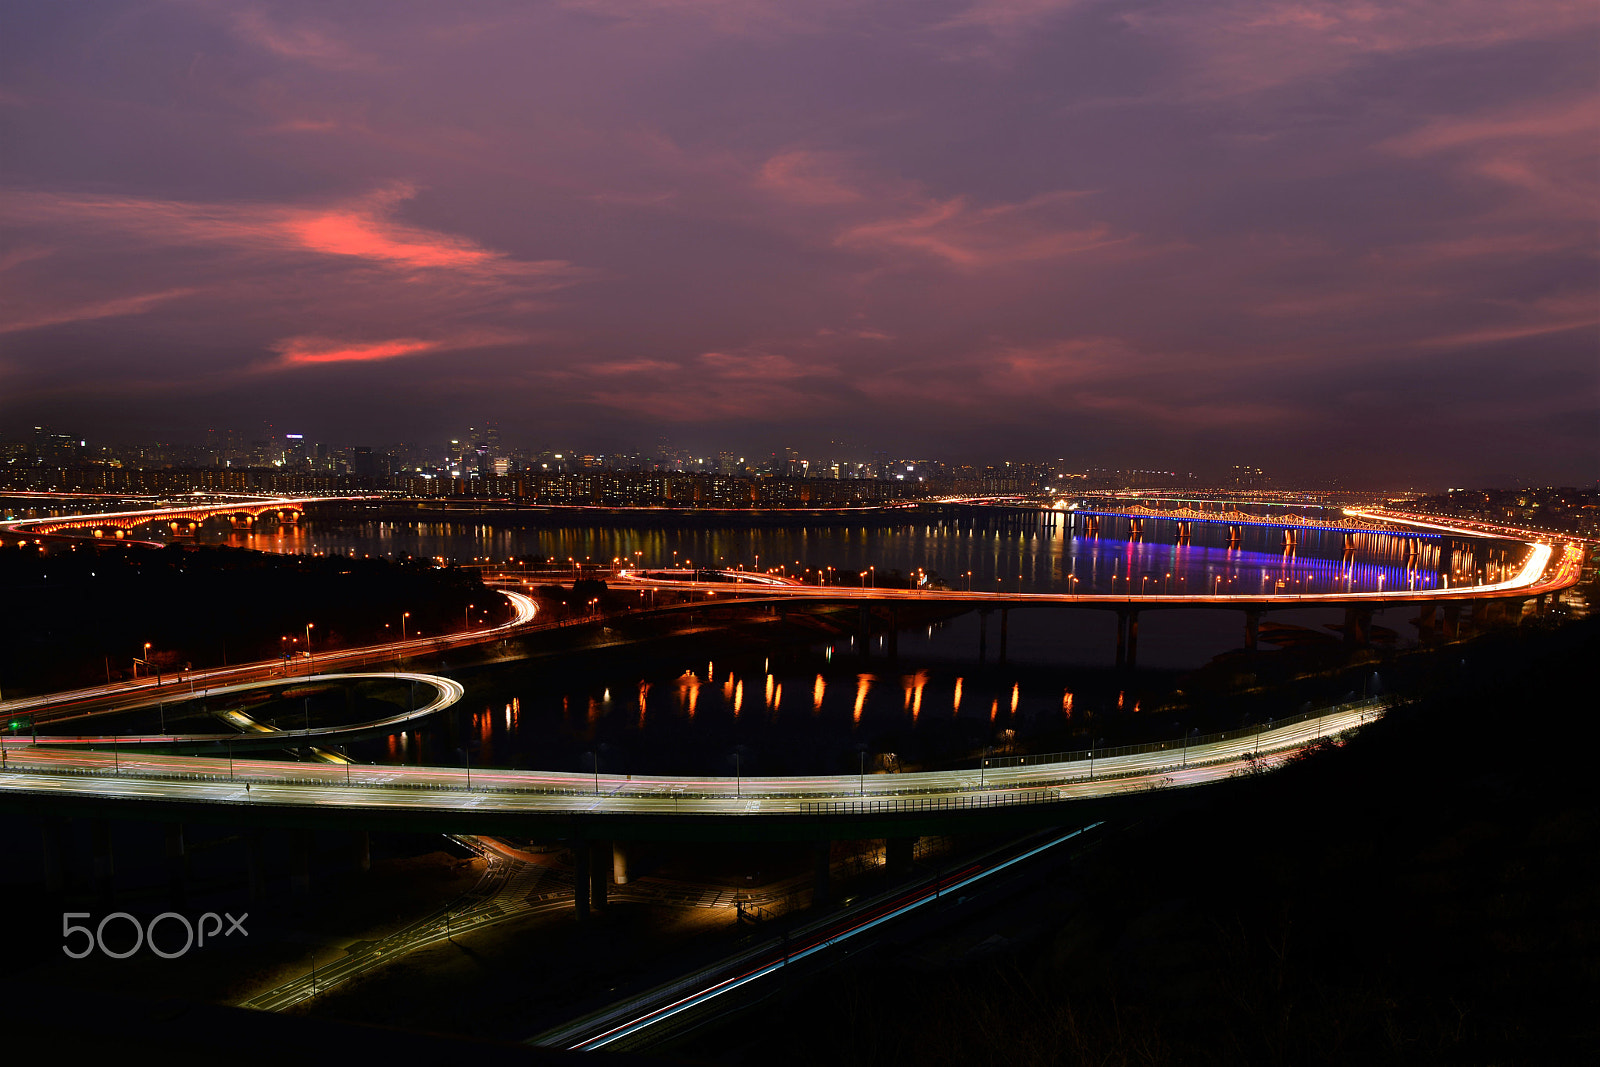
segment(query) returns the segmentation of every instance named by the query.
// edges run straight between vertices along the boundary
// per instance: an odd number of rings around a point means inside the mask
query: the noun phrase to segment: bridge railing
[[[1256,736],[1266,731],[1363,708],[1377,707],[1385,702],[1383,697],[1370,697],[1365,699],[1314,709],[1288,716],[1234,729],[1187,737],[1132,745],[1097,747],[1071,751],[1018,756],[984,756],[981,765],[986,768],[1031,767],[1157,752],[1178,751],[1206,744],[1236,740]]]
[[[587,784],[555,785],[496,780],[500,772],[486,768],[476,781],[394,781],[391,765],[301,764],[292,773],[278,774],[248,766],[235,769],[218,755],[215,768],[180,770],[138,764],[142,742],[95,749],[103,760],[110,749],[112,765],[76,767],[31,759],[14,751],[3,769],[19,774],[42,773],[88,777],[125,777],[285,786],[359,787],[434,792],[502,793],[529,796],[590,796],[608,795],[688,801],[741,799],[723,791],[618,789],[614,778],[596,783],[609,789],[589,788]],[[874,796],[848,801],[806,801],[807,793],[763,791],[745,794],[745,799],[800,800],[803,813],[879,813],[936,811],[1056,802],[1068,798],[1060,787],[1013,789],[995,783],[971,782],[952,784],[942,797],[896,797],[892,777],[875,776]],[[1252,737],[1323,716],[1384,705],[1379,697],[1311,711],[1254,726],[1189,738],[1187,747]],[[1091,761],[1089,750],[1036,756],[991,758],[985,767],[1044,767]],[[1183,740],[1093,750],[1093,759],[1184,749]],[[1086,777],[1092,782],[1125,778],[1150,778],[1150,790],[1170,783],[1169,779],[1152,777],[1150,768],[1106,769]],[[1213,755],[1187,760],[1189,769],[1236,761],[1236,755]],[[1282,747],[1273,738],[1260,755],[1268,755]],[[924,787],[907,786],[904,792],[921,791]]]

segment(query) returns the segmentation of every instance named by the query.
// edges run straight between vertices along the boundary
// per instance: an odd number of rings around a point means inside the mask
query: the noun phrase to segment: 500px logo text
[[[74,920],[91,918],[91,913],[63,913],[63,953],[74,959],[84,959],[97,949],[109,958],[124,959],[133,955],[146,945],[155,954],[166,959],[180,958],[194,948],[203,948],[208,937],[214,940],[237,933],[248,936],[243,924],[249,913],[235,917],[228,913],[205,912],[195,924],[186,916],[170,911],[157,915],[144,924],[128,912],[114,912],[105,916],[93,927],[75,924]],[[132,930],[132,946],[120,949],[107,946],[105,936],[108,926],[118,920]],[[81,934],[81,949],[75,950],[72,939]],[[122,927],[112,925],[112,931],[121,933]],[[121,945],[125,939],[117,937],[115,943]],[[156,942],[159,928],[162,944]],[[224,917],[229,925],[224,929]]]

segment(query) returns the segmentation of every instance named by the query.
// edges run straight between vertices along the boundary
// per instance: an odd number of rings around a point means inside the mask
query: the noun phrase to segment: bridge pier
[[[582,837],[574,839],[572,843],[573,856],[575,911],[580,923],[588,920],[590,916],[591,881],[592,865],[590,844]]]
[[[48,816],[41,820],[41,831],[43,850],[43,867],[46,892],[52,894],[64,894],[70,885],[69,848],[68,832],[70,825],[64,818]]]
[[[1114,663],[1116,667],[1121,668],[1126,661],[1127,625],[1126,612],[1119,609],[1116,614],[1116,649]]]
[[[293,830],[290,835],[290,873],[291,895],[299,899],[309,898],[311,894],[310,858],[311,846],[311,831],[303,830]]]
[[[1135,541],[1142,540],[1143,534],[1143,520],[1140,518],[1130,518],[1129,540]]]
[[[864,658],[870,656],[871,614],[869,605],[863,602],[859,607],[858,633],[859,654]]]
[[[611,873],[614,883],[619,886],[624,886],[628,884],[628,877],[627,858],[621,841],[612,841],[612,869]]]
[[[371,864],[371,847],[369,830],[357,830],[353,836],[353,849],[356,868],[360,873],[365,874],[370,872]]]
[[[1136,667],[1139,626],[1139,611],[1130,609],[1126,614],[1127,648],[1125,666],[1131,669]]]
[[[93,860],[93,871],[96,895],[103,901],[109,903],[114,897],[114,863],[113,848],[108,821],[102,817],[90,820],[91,845]]]
[[[267,887],[267,875],[264,838],[262,830],[249,830],[245,837],[246,856],[249,887],[249,900],[258,901],[265,899]]]
[[[186,903],[189,862],[183,825],[178,823],[168,823],[165,828],[165,854],[168,866],[169,886],[169,895],[173,904],[180,907]]]
[[[1345,645],[1349,647],[1366,647],[1370,642],[1370,629],[1373,612],[1371,608],[1363,607],[1348,607],[1345,612],[1343,635]]]
[[[1008,608],[1000,608],[1000,641],[998,662],[1004,665],[1007,661],[1008,627]]]
[[[980,664],[986,663],[988,618],[992,610],[988,608],[980,608],[978,611],[980,624],[979,633],[978,659]]]
[[[916,838],[886,838],[885,845],[886,868],[892,877],[903,877],[911,873]]]
[[[813,908],[827,907],[831,903],[831,864],[832,842],[826,840],[813,843]]]
[[[898,642],[897,609],[892,603],[889,608],[889,616],[887,636],[888,655],[892,660],[898,658]]]
[[[1444,604],[1442,611],[1442,626],[1445,639],[1451,641],[1458,640],[1460,636],[1461,605],[1459,601],[1449,601]]]
[[[610,842],[598,841],[590,845],[591,874],[590,878],[592,907],[597,912],[605,912],[607,905],[612,863],[613,859]]]
[[[1236,547],[1242,542],[1242,526],[1229,524],[1227,542],[1230,548]]]
[[[1419,604],[1419,615],[1414,621],[1417,629],[1419,642],[1424,644],[1429,643],[1435,638],[1435,617],[1437,605],[1432,603]]]
[[[1262,611],[1258,608],[1245,609],[1245,628],[1246,650],[1253,653],[1259,650],[1259,630]]]

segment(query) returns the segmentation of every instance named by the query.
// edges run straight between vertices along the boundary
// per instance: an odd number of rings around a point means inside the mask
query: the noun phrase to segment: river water
[[[1156,709],[1190,670],[1243,646],[1243,614],[1226,610],[1143,611],[1137,672],[1114,671],[1115,621],[1112,612],[1022,608],[1010,612],[1005,663],[999,663],[998,616],[989,621],[986,663],[978,662],[978,618],[974,613],[900,634],[898,659],[860,656],[847,637],[812,645],[730,653],[713,637],[689,650],[564,663],[524,663],[469,674],[467,697],[456,711],[413,731],[350,746],[352,757],[383,762],[532,767],[617,773],[778,774],[887,770],[900,765],[942,766],[983,752],[1082,746],[1178,735],[1195,725]],[[1226,525],[1196,524],[1191,541],[1178,543],[1174,523],[1146,519],[1143,538],[1130,539],[1127,520],[1105,519],[1097,537],[1064,526],[1008,528],[949,522],[886,527],[710,528],[671,529],[573,525],[534,528],[464,523],[307,523],[229,540],[274,551],[436,558],[464,564],[529,556],[594,563],[628,560],[650,566],[782,567],[790,574],[855,582],[896,575],[935,578],[958,588],[1090,592],[1330,591],[1434,587],[1437,570],[1407,564],[1436,558],[1437,539],[1359,532],[1349,556],[1343,532],[1303,529],[1289,552],[1278,527],[1246,526],[1241,543],[1228,545]],[[1301,642],[1337,643],[1338,610],[1297,609],[1271,613],[1269,623],[1293,625]],[[1379,638],[1401,646],[1414,640],[1410,609],[1389,609],[1374,618]]]

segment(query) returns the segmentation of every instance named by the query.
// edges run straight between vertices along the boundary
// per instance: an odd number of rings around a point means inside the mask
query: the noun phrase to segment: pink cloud
[[[371,66],[372,60],[336,35],[331,26],[304,19],[290,21],[273,17],[257,6],[248,4],[231,7],[227,12],[229,25],[236,37],[278,57],[334,69],[353,69]]]
[[[1179,69],[1185,93],[1226,96],[1332,76],[1373,57],[1447,48],[1478,49],[1520,41],[1551,39],[1595,25],[1593,5],[1586,0],[1535,0],[1510,8],[1501,0],[1353,0],[1229,0],[1216,5],[1169,4],[1130,10],[1119,17],[1132,29],[1173,41],[1189,59]]]
[[[1417,342],[1419,346],[1433,348],[1472,346],[1586,329],[1591,330],[1600,325],[1600,294],[1584,292],[1575,294],[1560,294],[1520,303],[1498,302],[1499,306],[1519,321],[1491,324],[1447,335],[1428,338]]]
[[[1019,202],[974,206],[966,195],[940,199],[929,195],[917,182],[854,171],[839,154],[799,149],[773,154],[754,172],[752,186],[790,204],[822,214],[833,235],[831,243],[838,248],[932,261],[964,271],[1057,258],[1128,242],[1132,236],[1115,234],[1107,224],[1068,221],[1071,207],[1090,193],[1073,190],[1053,190]],[[815,229],[818,223],[810,217],[793,222],[795,228]]]
[[[33,313],[27,317],[0,321],[0,333],[16,332],[69,323],[141,314],[169,301],[199,292],[196,288],[176,288],[163,291],[97,301],[72,306],[44,309],[38,302],[30,301],[29,308]]]
[[[1582,97],[1548,100],[1515,108],[1435,120],[1407,134],[1387,140],[1381,147],[1404,157],[1444,156],[1454,160],[1462,174],[1490,181],[1523,193],[1525,207],[1592,222],[1595,204],[1600,198],[1600,183],[1596,179],[1596,166],[1600,156],[1600,98],[1588,93]]]
[[[808,205],[848,204],[860,201],[863,195],[850,185],[836,159],[825,154],[801,150],[791,150],[771,157],[762,167],[758,176],[758,185],[792,202]]]
[[[269,367],[278,369],[335,363],[371,362],[445,351],[505,344],[521,340],[521,336],[492,332],[477,332],[441,339],[397,338],[364,342],[353,342],[312,335],[297,336],[283,339],[270,346],[281,357]]]
[[[1052,210],[1082,194],[1061,192],[1041,195],[1024,202],[973,209],[964,196],[929,203],[916,213],[847,227],[834,241],[840,247],[885,251],[911,251],[953,267],[973,269],[1053,259],[1129,242],[1132,235],[1116,235],[1108,224],[1096,223],[1074,228],[1051,223]]]
[[[268,204],[213,204],[98,195],[15,192],[7,196],[5,212],[16,224],[56,224],[124,234],[152,245],[222,245],[249,252],[294,252],[354,258],[401,269],[439,269],[518,278],[551,286],[576,281],[588,273],[564,261],[521,261],[466,238],[397,222],[392,216],[400,204],[416,194],[414,186],[398,182],[366,196],[324,208]]]

